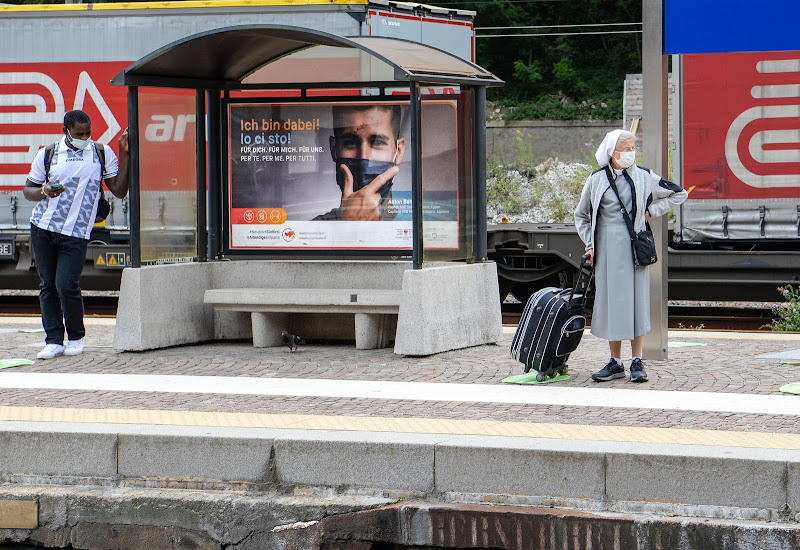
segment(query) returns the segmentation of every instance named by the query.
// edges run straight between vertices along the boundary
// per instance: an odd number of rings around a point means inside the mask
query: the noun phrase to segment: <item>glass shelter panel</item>
[[[423,263],[440,261],[472,259],[474,255],[473,142],[473,92],[448,88],[429,88],[421,97],[423,232]]]
[[[253,72],[242,81],[243,85],[256,84],[341,82],[364,83],[378,81],[394,81],[394,69],[387,63],[358,49],[329,46],[315,46],[291,54],[272,62]]]
[[[140,222],[141,260],[143,264],[189,261],[197,257],[197,228],[196,136],[195,91],[139,88],[139,156],[140,178]]]

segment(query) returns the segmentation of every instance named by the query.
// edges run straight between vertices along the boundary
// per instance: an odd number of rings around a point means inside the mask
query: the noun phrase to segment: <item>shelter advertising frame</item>
[[[223,186],[223,252],[226,256],[301,255],[330,257],[367,256],[409,257],[413,248],[412,184],[411,112],[409,94],[294,98],[248,97],[227,97],[222,100]],[[464,145],[472,142],[463,135],[463,109],[472,104],[462,93],[423,97],[428,131],[444,128],[451,130],[436,134],[436,155],[424,148],[419,162],[426,176],[423,194],[423,228],[427,250],[464,257],[470,251],[464,243],[471,243],[465,199],[473,194],[464,184],[472,180],[464,174]],[[345,219],[344,200],[348,172],[355,194],[361,186],[375,185],[383,172],[396,164],[398,173],[379,189],[381,199],[379,207],[352,220]],[[341,127],[350,117],[363,127],[366,120],[380,128],[360,136]],[[352,170],[340,167],[344,161]]]

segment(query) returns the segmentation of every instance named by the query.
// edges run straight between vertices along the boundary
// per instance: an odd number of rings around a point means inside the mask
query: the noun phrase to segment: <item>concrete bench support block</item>
[[[394,350],[397,354],[417,356],[429,355],[455,349],[499,342],[502,338],[502,322],[496,266],[493,261],[474,264],[451,263],[433,264],[422,269],[405,271],[403,279],[403,295],[398,318],[397,337]]]
[[[251,315],[252,322],[253,346],[257,348],[274,347],[282,345],[282,331],[288,327],[288,315],[284,313],[273,313],[253,312]]]
[[[394,340],[395,336],[396,326],[395,316],[386,314],[371,314],[355,313],[355,331],[356,349],[376,349],[388,347],[390,342]]]
[[[135,268],[126,268],[123,272],[114,338],[114,348],[118,351],[140,351],[210,340],[214,338],[213,313],[212,307],[203,303],[204,291],[211,286],[213,266],[211,262],[205,262]]]

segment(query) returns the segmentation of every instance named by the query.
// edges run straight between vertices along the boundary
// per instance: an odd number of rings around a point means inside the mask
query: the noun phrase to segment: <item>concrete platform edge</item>
[[[263,490],[271,488],[306,487],[308,491],[354,491],[364,494],[440,499],[450,501],[562,506],[577,509],[771,521],[800,520],[800,452],[783,450],[496,437],[303,430],[66,424],[3,422],[0,426],[0,484],[85,485]],[[39,461],[37,457],[60,456],[58,461]]]

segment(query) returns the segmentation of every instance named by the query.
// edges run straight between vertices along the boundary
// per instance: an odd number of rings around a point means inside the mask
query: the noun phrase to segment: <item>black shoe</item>
[[[631,382],[641,383],[647,381],[647,375],[644,369],[643,364],[641,359],[637,358],[632,360],[630,367],[630,378]]]
[[[612,358],[605,367],[591,376],[592,379],[598,382],[603,381],[608,381],[624,377],[624,367],[618,363]]]

